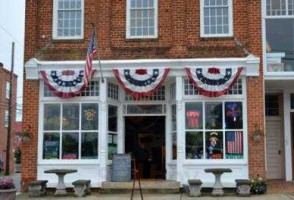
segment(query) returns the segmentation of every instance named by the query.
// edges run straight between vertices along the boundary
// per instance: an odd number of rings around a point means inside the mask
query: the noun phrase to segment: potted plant
[[[0,179],[0,199],[7,200],[15,200],[16,198],[16,188],[13,182],[13,179],[11,178],[2,178],[4,179]]]
[[[264,178],[252,178],[254,179],[250,179],[251,187],[251,192],[255,194],[265,194],[267,191],[267,180]]]

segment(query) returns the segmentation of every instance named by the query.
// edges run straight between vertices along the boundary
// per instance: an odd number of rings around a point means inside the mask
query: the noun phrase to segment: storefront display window
[[[109,105],[108,110],[108,128],[109,132],[108,137],[108,159],[111,160],[113,156],[113,154],[116,154],[117,152],[117,143],[118,145],[117,138],[117,128],[118,110],[117,106],[111,105]]]
[[[236,102],[232,101],[228,102],[222,101],[216,102],[192,102],[186,103],[186,108],[185,112],[186,118],[186,159],[243,159],[244,155],[243,138],[243,121],[242,102]],[[205,127],[201,125],[205,123]]]
[[[55,104],[44,104],[44,123],[43,154],[43,159],[63,159],[67,160],[76,159],[98,159],[98,117],[99,115],[97,103],[57,103]]]
[[[177,113],[176,106],[174,103],[171,107],[172,115],[172,136],[171,134],[172,142],[172,160],[176,160],[177,158],[177,131],[176,133],[177,129],[177,119],[176,115]]]

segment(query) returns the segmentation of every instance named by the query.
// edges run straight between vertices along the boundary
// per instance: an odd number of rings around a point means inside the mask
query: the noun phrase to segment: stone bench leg
[[[91,194],[91,184],[89,184],[91,183],[87,184],[86,189],[86,194],[89,195]]]
[[[80,185],[74,185],[75,196],[78,197],[85,197],[88,191],[87,186],[84,184]]]
[[[43,196],[47,193],[47,189],[46,184],[41,184],[43,185],[37,185],[29,186],[29,197],[39,197]]]
[[[200,197],[201,195],[201,185],[190,185],[190,194],[189,195],[193,197]]]

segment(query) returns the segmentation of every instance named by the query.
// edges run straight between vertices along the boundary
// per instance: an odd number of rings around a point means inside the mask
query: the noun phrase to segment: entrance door
[[[131,153],[133,158],[136,160],[136,165],[139,172],[140,178],[145,179],[165,179],[165,116],[139,116],[133,117],[125,117],[125,153]]]
[[[266,136],[267,156],[267,178],[270,179],[282,179],[283,177],[283,168],[284,170],[282,159],[282,140],[283,136],[282,127],[282,122],[280,117],[267,117],[266,120]]]

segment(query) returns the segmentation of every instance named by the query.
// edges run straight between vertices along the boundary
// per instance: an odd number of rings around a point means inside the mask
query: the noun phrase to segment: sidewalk
[[[261,195],[255,196],[255,195],[249,198],[247,197],[242,198],[237,196],[231,197],[226,196],[224,197],[188,197],[187,195],[183,195],[182,200],[190,200],[194,199],[194,200],[198,199],[205,200],[219,200],[217,199],[226,200],[240,200],[244,199],[259,200],[294,200],[294,194],[270,194],[266,195]],[[62,199],[71,200],[81,199],[86,200],[98,200],[96,199],[103,200],[130,200],[130,196],[129,194],[107,195],[94,194],[94,195],[87,196],[86,198],[76,198],[72,196],[70,197],[62,197],[58,198],[53,196],[48,196],[41,198],[36,198],[39,200],[47,200],[47,199],[51,200],[55,199],[56,200],[64,200]],[[144,196],[144,200],[179,200],[181,199],[180,195],[161,195],[147,194],[145,195]],[[35,198],[29,198],[26,193],[22,195],[18,195],[16,200],[26,200],[37,199]],[[141,199],[139,194],[135,194],[135,196],[134,200],[139,200]]]

